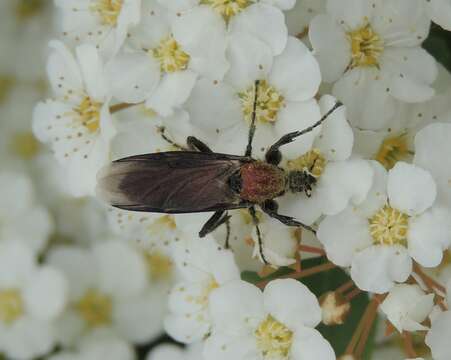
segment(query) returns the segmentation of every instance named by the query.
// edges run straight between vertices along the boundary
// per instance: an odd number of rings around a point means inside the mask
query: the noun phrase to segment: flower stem
[[[298,247],[298,251],[308,252],[309,253],[318,254],[323,256],[327,254],[325,252],[323,249],[311,246],[305,245],[299,245]]]
[[[303,270],[299,272],[296,271],[292,273],[278,277],[277,279],[299,279],[303,278],[326,271],[330,270],[336,267],[336,265],[330,262],[327,262],[327,263],[316,266]],[[256,286],[262,289],[271,281],[275,279],[268,279],[257,283]]]
[[[415,358],[418,356],[417,355],[414,349],[411,333],[409,332],[403,332],[401,336],[402,336],[404,347],[405,352],[408,357],[411,358]]]

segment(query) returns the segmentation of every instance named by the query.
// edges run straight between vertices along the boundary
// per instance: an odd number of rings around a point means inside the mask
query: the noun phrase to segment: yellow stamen
[[[14,78],[12,76],[8,75],[0,75],[0,105],[7,98],[16,82]]]
[[[161,41],[158,47],[154,49],[150,50],[152,55],[160,62],[161,71],[168,73],[184,70],[186,69],[190,60],[190,55],[183,51],[180,46],[175,39],[171,35]]]
[[[373,239],[373,243],[377,245],[398,245],[407,246],[407,238],[409,222],[409,217],[407,214],[403,213],[398,210],[393,208],[388,205],[386,205],[374,214],[370,220],[369,218],[369,227],[370,233]]]
[[[258,87],[258,92],[256,110],[256,120],[265,123],[274,123],[277,119],[278,112],[284,104],[284,97],[272,86],[265,80],[260,80]],[[256,87],[253,85],[245,91],[238,94],[241,101],[242,110],[246,121],[250,122],[252,119],[252,115],[254,107],[255,93]]]
[[[287,168],[291,171],[306,171],[316,178],[320,177],[324,171],[327,161],[318,148],[314,148],[309,151],[296,159],[287,162]]]
[[[15,12],[18,19],[21,20],[27,19],[32,17],[36,15],[43,9],[45,5],[45,1],[43,0],[20,0],[16,6]]]
[[[93,289],[89,289],[81,299],[76,303],[74,305],[75,310],[79,313],[89,327],[92,328],[99,327],[103,325],[107,325],[111,323],[112,319],[112,302],[111,298],[107,295],[102,293],[97,290]]]
[[[11,149],[13,153],[26,160],[32,159],[33,157],[37,155],[40,149],[40,142],[36,139],[31,131],[25,131],[23,132],[19,132],[13,135],[12,138]]]
[[[86,95],[82,101],[77,108],[74,109],[76,113],[78,113],[81,119],[83,125],[92,133],[96,132],[100,126],[100,113],[102,105],[101,103],[96,102],[92,99]]]
[[[97,13],[100,18],[103,25],[107,25],[113,27],[117,25],[117,21],[123,5],[123,0],[96,0],[90,7],[90,11]]]
[[[169,257],[157,251],[155,252],[145,252],[144,255],[148,269],[148,273],[152,279],[157,281],[170,279],[173,271],[173,263]]]
[[[201,4],[209,5],[210,6],[223,17],[226,22],[227,22],[234,16],[250,5],[252,2],[249,0],[201,0],[200,3]]]
[[[375,157],[376,160],[380,163],[388,170],[394,167],[395,164],[399,161],[406,160],[409,156],[409,150],[407,140],[406,133],[396,136],[386,138],[381,145]]]
[[[11,325],[19,318],[24,314],[24,308],[22,298],[19,290],[15,289],[7,289],[5,290],[0,290],[0,321],[7,325]]]
[[[362,66],[363,67],[379,67],[379,58],[384,49],[384,45],[383,41],[379,35],[375,33],[371,26],[368,24],[358,29],[347,33],[348,40],[350,41],[352,53],[352,57],[351,68]]]
[[[293,332],[290,330],[283,324],[279,322],[270,315],[268,315],[266,319],[262,321],[255,332],[255,336],[257,341],[257,346],[265,358],[270,359],[288,359],[290,354],[291,347],[293,340]]]

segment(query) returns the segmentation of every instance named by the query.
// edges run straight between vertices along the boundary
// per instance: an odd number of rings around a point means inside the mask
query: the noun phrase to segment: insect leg
[[[187,143],[188,147],[194,150],[205,153],[211,153],[213,152],[205,143],[193,136],[189,136],[187,139]]]
[[[316,234],[316,230],[315,230],[311,227],[300,222],[289,216],[282,215],[277,212],[278,210],[278,206],[277,202],[273,200],[269,200],[262,204],[261,207],[262,211],[264,212],[271,217],[276,219],[287,226],[300,227],[312,232],[314,234]]]
[[[250,157],[252,154],[252,144],[255,133],[256,127],[256,116],[257,106],[258,96],[259,80],[256,80],[254,86],[254,97],[253,108],[250,127],[249,130],[248,139],[248,143],[246,148],[245,155],[246,156]]]
[[[169,144],[173,146],[179,150],[188,150],[183,146],[178,144],[167,136],[165,133],[165,129],[166,130],[164,126],[160,126],[162,127],[157,127],[157,129],[160,133],[161,137]]]
[[[264,254],[263,247],[263,243],[260,230],[258,225],[259,221],[256,214],[255,208],[256,207],[253,206],[249,207],[249,211],[253,220],[253,222],[256,228],[257,236],[259,251],[260,256],[264,264],[268,265],[269,263],[266,259]]]
[[[204,225],[202,228],[199,233],[199,237],[204,237],[226,222],[228,222],[231,216],[224,210],[219,210],[214,213]]]
[[[298,137],[310,132],[320,125],[336,110],[343,105],[340,101],[337,101],[333,107],[319,120],[311,126],[301,131],[295,131],[287,134],[283,136],[275,143],[269,148],[265,156],[267,162],[276,165],[280,163],[282,157],[279,148],[284,145],[290,143]]]

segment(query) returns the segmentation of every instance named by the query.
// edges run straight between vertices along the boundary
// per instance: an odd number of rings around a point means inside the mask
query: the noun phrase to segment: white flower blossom
[[[287,10],[293,7],[296,1],[291,0],[264,0],[260,1],[250,0],[238,0],[234,1],[214,0],[158,0],[161,5],[166,7],[177,13],[195,11],[199,8],[208,8],[221,16],[230,36],[242,33],[253,36],[260,40],[271,49],[272,54],[277,55],[281,53],[285,47],[287,40],[287,28],[282,10]]]
[[[228,50],[232,68],[227,74],[224,82],[216,83],[204,78],[199,80],[185,106],[197,135],[208,143],[214,145],[214,151],[243,154],[247,139],[249,125],[251,118],[256,90],[257,94],[256,122],[257,126],[254,142],[254,157],[261,157],[266,149],[282,136],[289,132],[304,129],[320,119],[320,109],[314,97],[318,89],[321,78],[317,62],[305,45],[297,39],[290,37],[286,47],[280,55],[274,58],[268,48],[262,45],[260,40],[245,33],[240,33],[233,39]],[[302,144],[307,148],[315,135],[310,132],[294,143],[282,147],[281,151],[287,155],[297,155]],[[257,89],[255,87],[255,80],[260,80]]]
[[[67,169],[67,180],[74,195],[79,196],[93,194],[96,181],[96,172],[109,158],[109,141],[116,135],[109,109],[109,99],[108,90],[104,80],[102,60],[94,47],[86,44],[80,45],[76,50],[76,59],[62,42],[52,41],[50,46],[53,50],[48,62],[47,71],[55,98],[40,103],[36,106],[33,117],[33,130],[38,139],[45,143],[49,143],[57,159]]]
[[[434,294],[425,294],[418,285],[399,284],[393,287],[386,298],[380,306],[381,311],[385,314],[393,326],[401,333],[404,331],[414,331],[427,330],[428,328],[421,324],[428,316],[431,313],[434,306]]]
[[[141,8],[141,0],[55,0],[55,5],[60,9],[61,23],[61,32],[64,40],[76,45],[83,43],[87,43],[95,45],[100,51],[108,56],[114,55],[119,50],[126,38],[128,30],[140,22]]]
[[[56,343],[57,335],[55,325],[56,319],[63,310],[66,302],[67,292],[66,280],[60,272],[47,265],[39,266],[30,249],[24,245],[16,242],[0,243],[0,351],[10,358],[21,360],[30,359],[44,355],[51,350]]]
[[[0,172],[0,196],[1,200],[0,211],[0,242],[9,241],[21,242],[27,245],[36,253],[44,249],[53,230],[54,226],[52,219],[47,209],[37,204],[31,181],[28,177],[21,173],[9,172]]]
[[[328,0],[327,5],[327,14],[319,15],[311,21],[309,36],[321,68],[323,79],[327,82],[336,82],[333,89],[333,94],[347,105],[351,122],[356,126],[367,129],[377,129],[393,116],[397,100],[407,102],[420,102],[430,99],[435,93],[431,86],[437,75],[437,68],[434,58],[421,48],[421,44],[426,38],[429,31],[430,21],[422,5],[422,0]],[[416,71],[421,68],[421,72]]]
[[[242,281],[236,281],[217,289],[212,293],[210,302],[211,314],[214,325],[213,332],[205,343],[204,355],[206,360],[228,360],[232,358],[238,360],[256,359],[287,360],[316,359],[335,359],[334,351],[331,346],[315,328],[321,321],[321,309],[315,296],[302,284],[294,280],[273,280],[266,287],[263,293],[255,286]]]
[[[113,93],[115,97],[124,102],[135,103],[146,101],[146,106],[165,116],[172,115],[173,111],[181,106],[189,95],[198,75],[202,75],[212,80],[221,81],[228,68],[228,64],[225,58],[226,42],[225,27],[218,14],[205,7],[196,8],[191,11],[175,14],[169,13],[154,0],[146,0],[143,5],[143,18],[139,26],[134,29],[130,33],[127,49],[112,60],[108,67],[108,72]]]
[[[58,325],[60,341],[68,345],[76,343],[83,337],[89,336],[99,330],[104,330],[135,343],[144,343],[159,335],[162,329],[162,310],[159,303],[161,300],[147,291],[149,286],[146,264],[142,256],[131,247],[122,242],[112,240],[94,246],[91,251],[75,247],[64,247],[54,248],[49,257],[49,263],[61,269],[66,275],[70,283],[69,306],[59,320]]]
[[[351,276],[360,289],[377,293],[388,292],[396,282],[405,282],[412,270],[412,258],[421,265],[427,267],[437,267],[443,258],[443,251],[451,244],[450,213],[448,209],[435,204],[437,191],[435,182],[427,171],[413,165],[399,162],[388,172],[376,162],[371,162],[374,172],[373,184],[366,200],[358,206],[350,206],[337,215],[327,217],[319,224],[318,237],[323,244],[330,260],[340,266],[351,266]]]
[[[209,311],[210,296],[215,289],[221,288],[229,282],[240,278],[239,271],[234,261],[232,252],[221,247],[210,236],[203,239],[195,237],[182,239],[174,245],[174,261],[180,272],[181,280],[172,290],[169,299],[169,312],[165,321],[165,329],[176,340],[185,343],[192,343],[202,340],[211,330],[211,321]]]

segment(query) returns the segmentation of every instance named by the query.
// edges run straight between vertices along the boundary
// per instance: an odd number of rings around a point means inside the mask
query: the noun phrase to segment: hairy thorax
[[[283,170],[273,165],[257,161],[246,164],[241,167],[241,188],[240,197],[244,200],[254,203],[260,204],[266,201],[274,198],[282,194],[285,188],[285,175]]]

